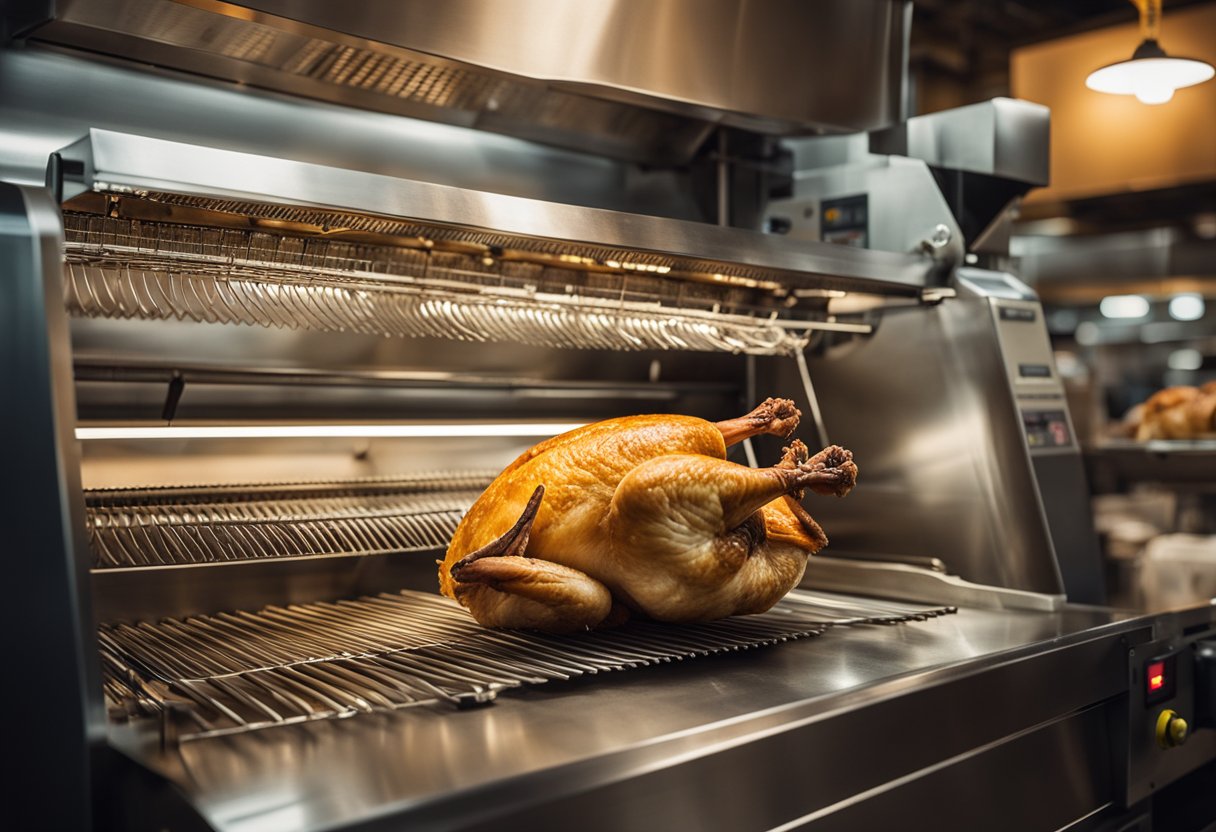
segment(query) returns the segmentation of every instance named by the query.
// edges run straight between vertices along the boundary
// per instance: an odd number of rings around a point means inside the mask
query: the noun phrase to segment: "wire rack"
[[[445,548],[463,515],[493,477],[483,473],[458,473],[440,478],[431,476],[310,484],[277,484],[224,488],[207,487],[92,491],[85,494],[90,542],[98,568],[141,567],[332,555],[363,555]]]
[[[432,703],[464,706],[488,702],[507,689],[779,643],[821,634],[831,627],[916,621],[952,612],[954,608],[921,606],[798,591],[765,613],[688,626],[632,622],[620,628],[563,636],[481,628],[457,603],[436,595],[407,591],[342,601],[268,607],[256,612],[236,612],[161,621],[102,625],[99,632],[106,690],[112,717],[160,715],[167,738],[181,741]]]
[[[741,288],[662,278],[654,274],[622,274],[429,249],[368,245],[335,240],[289,237],[254,231],[167,225],[78,214],[66,214],[65,300],[70,311],[79,316],[177,320],[358,333],[407,338],[428,337],[480,342],[517,342],[546,347],[587,349],[707,351],[785,356],[804,348],[811,329],[869,332],[869,325],[792,319],[781,306],[758,304],[756,293]]]

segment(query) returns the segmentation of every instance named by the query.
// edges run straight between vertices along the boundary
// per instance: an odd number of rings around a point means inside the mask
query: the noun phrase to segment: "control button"
[[[1172,748],[1183,744],[1188,737],[1189,727],[1185,719],[1171,709],[1164,709],[1159,716],[1156,725],[1156,737],[1158,745],[1164,749]]]

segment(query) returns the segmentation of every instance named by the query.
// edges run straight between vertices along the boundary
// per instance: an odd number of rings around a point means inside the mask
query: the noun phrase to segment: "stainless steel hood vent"
[[[689,160],[715,125],[722,124],[766,133],[790,135],[877,129],[899,121],[910,4],[901,0],[672,0],[660,3],[643,0],[471,0],[376,2],[213,2],[209,0],[62,0],[44,22],[26,26],[26,35],[33,39],[337,103],[463,125],[610,156],[658,164],[677,164]]]
[[[108,199],[131,204],[124,209],[114,203],[110,211],[161,212],[138,218],[187,223],[194,210],[228,215],[244,229],[252,221],[267,229],[287,224],[308,226],[312,235],[335,239],[356,231],[415,246],[444,243],[500,260],[515,255],[549,259],[571,268],[591,267],[643,277],[694,275],[710,283],[766,290],[808,288],[917,296],[935,278],[932,259],[915,255],[856,250],[830,244],[801,242],[756,232],[485,193],[355,171],[94,129],[83,139],[53,155],[50,179],[62,199]]]

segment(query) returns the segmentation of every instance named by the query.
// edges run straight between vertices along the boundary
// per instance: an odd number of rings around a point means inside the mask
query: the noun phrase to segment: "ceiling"
[[[1010,54],[1016,48],[1110,26],[1135,22],[1138,12],[1130,0],[914,0],[909,61],[912,114],[933,112],[1010,94]],[[1052,233],[1087,234],[1171,225],[1189,235],[1210,238],[1210,228],[1216,216],[1216,191],[1208,181],[1185,186],[1023,206],[1021,229],[1038,234],[1037,227],[1055,223]],[[1163,0],[1163,14],[1168,22],[1171,11],[1216,0]]]
[[[1009,55],[1013,48],[1107,26],[1135,21],[1137,13],[1130,0],[914,0],[909,64],[914,86],[912,107],[915,113],[930,112],[1009,94]],[[1194,4],[1205,0],[1164,0],[1164,12]]]

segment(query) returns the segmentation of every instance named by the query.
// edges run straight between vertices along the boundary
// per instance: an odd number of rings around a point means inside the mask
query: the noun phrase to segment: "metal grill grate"
[[[67,214],[66,303],[72,313],[83,316],[195,321],[407,337],[428,337],[480,342],[515,342],[555,348],[704,351],[788,356],[805,346],[810,330],[870,332],[870,325],[791,319],[778,307],[753,305],[758,298],[748,289],[658,278],[655,274],[618,274],[457,253],[280,236],[259,232],[187,227]]]
[[[160,714],[176,740],[186,740],[436,702],[464,705],[487,702],[504,689],[761,646],[817,635],[832,627],[864,623],[883,624],[919,620],[951,612],[953,608],[929,607],[796,591],[767,613],[681,627],[636,621],[617,629],[562,636],[481,628],[459,604],[439,596],[409,591],[330,603],[303,604],[148,623],[103,625],[98,633],[112,715]]]
[[[420,477],[316,484],[255,486],[229,490],[204,487],[92,492],[86,494],[89,536],[97,567],[104,568],[208,563],[266,558],[313,557],[327,555],[361,555],[445,548],[464,513],[492,478],[489,474],[446,474],[444,478]]]

